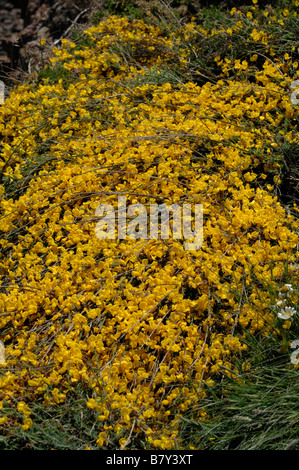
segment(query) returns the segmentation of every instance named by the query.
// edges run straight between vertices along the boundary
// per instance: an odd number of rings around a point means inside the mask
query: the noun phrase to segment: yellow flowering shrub
[[[168,449],[181,445],[177,437],[180,416],[204,397],[204,383],[213,383],[220,372],[234,374],[236,357],[248,347],[242,339],[242,329],[267,333],[272,329],[271,292],[277,292],[285,273],[296,283],[299,272],[289,266],[297,264],[298,222],[282,206],[273,191],[281,157],[280,141],[299,145],[298,134],[285,125],[286,119],[293,119],[299,108],[290,102],[289,90],[291,62],[281,77],[280,63],[266,60],[261,71],[255,70],[255,61],[215,58],[223,77],[215,83],[207,82],[201,86],[192,81],[171,83],[162,79],[160,86],[149,80],[165,64],[177,70],[188,66],[188,56],[185,42],[198,33],[194,24],[165,36],[159,28],[142,21],[111,17],[86,31],[88,46],[81,46],[67,40],[54,50],[51,67],[66,71],[71,79],[42,79],[18,86],[0,109],[0,129],[2,134],[0,204],[1,255],[0,330],[7,360],[0,368],[1,400],[15,407],[24,420],[19,420],[24,432],[35,423],[30,411],[31,403],[39,401],[45,406],[61,406],[78,382],[86,388],[86,407],[97,412],[99,428],[97,446],[108,448],[114,435],[120,447],[127,446],[128,435],[140,436],[153,448]],[[138,202],[148,207],[152,203],[204,204],[203,247],[196,251],[186,251],[182,241],[174,239],[97,239],[95,232],[97,207],[107,202],[117,208],[118,195],[126,195],[128,205]],[[268,37],[254,25],[250,40],[265,43]],[[10,429],[13,419],[1,409],[0,418],[3,429]],[[255,77],[254,84],[243,75],[248,69]],[[208,419],[205,413],[199,411],[198,419]]]

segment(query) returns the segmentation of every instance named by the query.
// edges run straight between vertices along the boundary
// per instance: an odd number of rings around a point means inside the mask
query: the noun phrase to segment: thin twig
[[[56,45],[64,38],[65,38],[70,31],[72,27],[76,24],[79,18],[87,12],[90,9],[86,8],[78,14],[74,20],[74,21],[70,22],[72,23],[63,34],[59,39],[55,40],[53,44]]]

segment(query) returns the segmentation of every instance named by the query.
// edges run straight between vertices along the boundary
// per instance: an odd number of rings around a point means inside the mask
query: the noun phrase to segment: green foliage
[[[39,71],[39,76],[40,80],[48,80],[50,84],[54,84],[58,82],[61,78],[64,84],[69,82],[70,80],[70,75],[68,71],[62,66],[58,65],[54,67],[48,65]]]
[[[141,9],[135,4],[138,3],[130,0],[129,1],[123,0],[106,0],[104,4],[104,7],[108,10],[109,14],[117,14],[121,16],[127,16],[132,17],[137,19],[141,19],[143,17],[143,13]]]
[[[0,433],[0,450],[85,450],[87,443],[91,449],[96,447],[96,441],[99,429],[99,424],[96,418],[96,413],[85,406],[86,398],[86,390],[80,385],[75,386],[77,387],[72,386],[72,390],[67,396],[66,401],[62,404],[46,406],[38,402],[33,403],[31,407],[31,416],[34,422],[33,426],[28,431],[23,431],[17,421],[22,421],[21,413],[17,413],[12,409],[7,411],[14,412],[16,421],[16,425],[11,428],[9,434]],[[3,409],[9,408],[4,401]]]
[[[203,402],[203,408],[207,411],[209,418],[203,422],[191,417],[197,410],[193,409],[191,415],[187,413],[182,420],[182,434],[185,438],[185,442],[197,449],[206,450],[299,450],[299,417],[298,396],[299,390],[298,371],[289,368],[284,360],[281,364],[275,365],[269,363],[232,379],[226,379],[208,390],[207,397]]]

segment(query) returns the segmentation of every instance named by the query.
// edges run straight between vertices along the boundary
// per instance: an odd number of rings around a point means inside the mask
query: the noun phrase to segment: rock
[[[72,22],[81,11],[89,7],[94,2],[91,0],[78,0],[75,2],[68,0],[58,0],[54,1],[48,0],[14,0],[3,2],[0,1],[0,79],[4,81],[15,80],[20,80],[24,74],[38,68],[41,61],[40,44],[41,39],[47,39],[49,47],[56,40],[62,37],[64,32],[68,29]],[[83,14],[81,19],[85,19]]]

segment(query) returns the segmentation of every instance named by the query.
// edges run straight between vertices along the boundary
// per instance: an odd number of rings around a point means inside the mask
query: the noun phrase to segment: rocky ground
[[[46,38],[49,46],[60,39],[68,30],[74,22],[85,21],[92,8],[93,0],[58,0],[54,1],[48,0],[0,0],[0,79],[7,83],[13,82],[21,80],[23,75],[32,71],[39,66],[40,56],[40,40]]]

